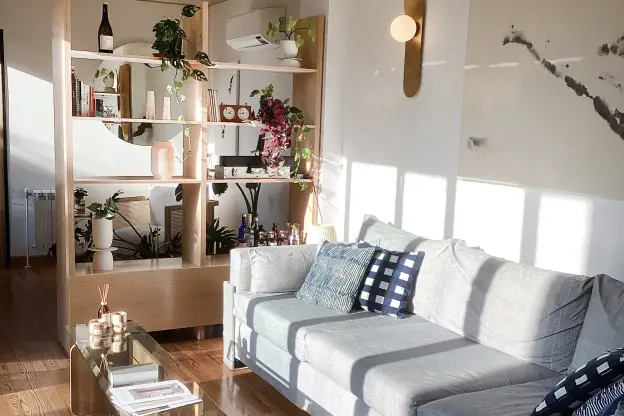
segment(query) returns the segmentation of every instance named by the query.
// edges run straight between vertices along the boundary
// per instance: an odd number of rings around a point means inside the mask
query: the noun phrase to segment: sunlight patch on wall
[[[432,239],[443,239],[445,232],[445,223],[447,203],[447,190],[448,182],[446,178],[437,176],[426,175],[414,173],[406,173],[404,179],[402,221],[402,228],[417,235]]]
[[[397,187],[397,167],[377,165],[353,162],[351,169],[350,197],[349,220],[349,236],[351,241],[357,237],[364,215],[369,214],[375,215],[381,220],[387,222],[395,222]]]
[[[583,197],[577,196],[550,194],[543,194],[540,201],[539,218],[537,226],[536,263],[537,267],[571,273],[585,273],[587,266],[588,241],[590,241],[593,206],[591,202]]]
[[[524,189],[508,186],[459,180],[457,186],[455,219],[454,224],[455,236],[460,239],[464,239],[470,245],[481,247],[490,254],[519,262],[521,253],[526,193]]]

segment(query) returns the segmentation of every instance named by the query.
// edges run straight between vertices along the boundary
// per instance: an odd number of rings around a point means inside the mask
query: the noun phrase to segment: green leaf
[[[303,133],[307,133],[311,132],[312,129],[306,126],[305,128],[304,126]]]
[[[213,183],[212,185],[212,189],[214,193],[218,196],[220,196],[224,194],[228,189],[228,184],[222,183]]]
[[[162,72],[166,72],[168,68],[168,65],[166,61],[164,61],[161,63],[161,67],[160,67]]]
[[[185,138],[189,138],[190,136],[190,131],[191,131],[190,127],[186,127],[184,130],[184,136]]]
[[[290,108],[290,112],[294,114],[302,114],[302,111],[298,108],[293,106]]]
[[[182,103],[186,101],[186,96],[184,94],[180,94],[180,102]]]
[[[184,122],[185,120],[185,118],[183,114],[181,114],[179,115],[177,120],[180,122]]]
[[[298,22],[298,19],[294,19],[292,16],[288,16],[286,26],[286,31],[289,32],[293,31]]]
[[[295,37],[296,46],[299,48],[300,48],[305,44],[305,40],[303,36],[299,34],[298,33]]]
[[[183,86],[183,82],[179,81],[175,81],[175,85],[176,89],[181,89]]]
[[[260,94],[260,91],[256,89],[257,90],[252,91],[252,94],[251,92],[250,97],[252,97],[252,98]]]
[[[166,88],[167,92],[171,95],[175,94],[174,93],[173,86],[171,85],[167,85]]]
[[[96,203],[92,203],[86,208],[89,210],[95,213],[96,212],[100,209],[101,205],[102,204]]]
[[[309,159],[312,155],[312,150],[309,148],[303,148],[305,149],[301,149],[302,156],[300,156],[304,159]]]
[[[279,22],[270,22],[266,33],[268,38],[271,40],[275,40],[279,31],[280,27],[280,26]]]
[[[215,66],[210,59],[207,53],[200,51],[198,51],[196,55],[196,60],[201,64],[210,67]]]
[[[193,5],[187,5],[182,8],[182,10],[181,15],[185,17],[192,17],[201,9],[199,6]]]
[[[316,28],[312,25],[310,25],[308,29],[308,34],[312,41],[312,42],[316,42]]]
[[[181,202],[183,199],[183,186],[184,185],[180,184],[176,187],[175,192],[176,203],[177,202]]]

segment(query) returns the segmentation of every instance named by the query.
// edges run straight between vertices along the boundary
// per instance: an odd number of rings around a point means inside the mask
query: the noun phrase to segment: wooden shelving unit
[[[72,59],[82,59],[158,65],[161,59],[149,56],[123,56],[76,50],[71,47],[71,0],[55,0],[53,19],[53,45],[57,222],[57,289],[59,340],[66,349],[70,347],[64,329],[66,325],[86,322],[94,316],[99,303],[97,286],[106,283],[111,285],[109,306],[113,309],[123,309],[150,331],[211,325],[222,323],[222,283],[229,278],[229,256],[206,256],[206,213],[208,183],[291,183],[289,221],[301,223],[304,228],[315,222],[317,209],[312,190],[319,183],[314,166],[305,166],[301,172],[311,175],[309,190],[302,192],[292,179],[215,180],[207,177],[208,143],[219,138],[206,127],[217,126],[260,127],[260,124],[223,122],[159,120],[72,117],[71,80]],[[183,184],[183,251],[181,259],[144,260],[116,262],[114,271],[94,272],[90,264],[75,264],[73,198],[73,188],[78,185],[108,185],[161,184],[166,183]],[[167,181],[158,181],[151,177],[121,176],[75,178],[74,171],[72,123],[86,120],[99,121],[106,123],[134,123],[183,124],[202,127],[192,127],[190,144],[185,143],[185,153],[191,154],[183,160],[183,176]],[[307,144],[320,158],[322,101],[325,43],[325,18],[320,16],[299,20],[302,28],[312,24],[316,26],[317,38],[315,44],[308,38],[300,53],[303,68],[223,63],[201,70],[208,71],[228,70],[269,72],[281,74],[292,74],[294,87],[292,103],[304,111],[312,129]],[[185,30],[194,44],[208,52],[209,1],[198,2],[202,9],[194,18],[185,20]],[[208,86],[196,81],[187,81],[193,83],[186,101],[195,105],[188,114],[207,114]],[[147,3],[177,2],[173,0],[140,0]],[[193,56],[195,51],[188,51],[187,56]]]

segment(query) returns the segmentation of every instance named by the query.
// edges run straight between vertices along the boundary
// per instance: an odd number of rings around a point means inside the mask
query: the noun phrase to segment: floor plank
[[[14,268],[8,271],[0,271],[0,416],[72,416],[69,407],[69,360],[56,340],[56,280],[54,268],[44,266],[31,269]],[[178,364],[176,371],[200,384],[208,396],[205,400],[204,414],[218,416],[257,416],[281,415],[296,416],[307,414],[282,396],[266,382],[248,370],[231,371],[222,364],[222,338],[216,338],[197,341],[184,331],[153,334],[156,339]]]

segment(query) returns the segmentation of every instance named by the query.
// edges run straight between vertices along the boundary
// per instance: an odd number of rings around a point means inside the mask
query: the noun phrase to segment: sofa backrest
[[[595,278],[590,301],[569,371],[573,371],[589,361],[607,351],[624,347],[624,282],[618,281],[606,275],[600,275]]]
[[[461,241],[454,241],[450,246],[437,304],[433,313],[433,322],[464,336],[523,360],[560,372],[565,372],[572,360],[592,291],[593,278],[544,270],[508,261],[491,256],[480,250],[471,248]]]
[[[415,235],[383,222],[374,216],[368,214],[364,219],[363,224],[358,237],[358,241],[364,241],[388,250],[411,252],[416,252],[420,251],[425,253],[425,257],[416,281],[416,286],[409,297],[406,310],[410,313],[414,313],[427,320],[432,320],[435,306],[437,304],[444,268],[447,261],[449,249],[452,240],[431,240]]]

